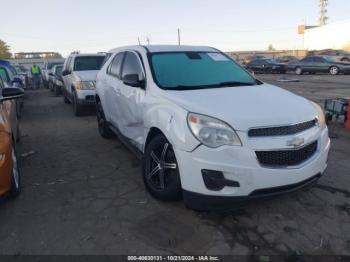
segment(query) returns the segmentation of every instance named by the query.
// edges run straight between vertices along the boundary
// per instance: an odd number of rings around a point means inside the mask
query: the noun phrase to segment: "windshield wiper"
[[[222,82],[218,84],[218,86],[222,87],[226,87],[243,86],[250,86],[258,84],[255,81],[254,83],[234,81],[229,81],[227,82]]]
[[[194,86],[186,85],[180,85],[172,87],[165,88],[165,89],[170,90],[188,90],[205,89],[221,87],[225,87],[244,86],[250,86],[258,84],[257,82],[253,83],[241,82],[233,81],[229,81],[231,82],[222,82],[217,84],[205,85],[192,85]]]

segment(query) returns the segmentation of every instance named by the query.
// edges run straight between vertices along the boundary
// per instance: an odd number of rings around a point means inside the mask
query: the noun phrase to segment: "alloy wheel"
[[[152,186],[157,190],[163,190],[167,188],[171,182],[173,178],[178,171],[178,167],[176,161],[175,154],[170,144],[167,142],[161,145],[160,145],[152,150],[150,154],[150,169],[147,173],[147,178]]]
[[[332,75],[336,75],[340,72],[339,71],[338,67],[333,66],[333,67],[330,68],[330,74]]]

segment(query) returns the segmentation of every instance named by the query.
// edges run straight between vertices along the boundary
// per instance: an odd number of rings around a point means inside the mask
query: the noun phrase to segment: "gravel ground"
[[[99,136],[93,111],[79,118],[73,116],[71,105],[64,104],[62,97],[55,97],[47,90],[27,90],[23,115],[21,120],[22,140],[19,147],[20,154],[35,151],[31,156],[21,157],[23,192],[16,200],[1,201],[0,206],[0,254],[129,254],[229,254],[242,255],[263,254],[267,255],[280,254],[337,254],[350,255],[350,131],[346,131],[339,123],[331,126],[332,145],[328,168],[325,174],[314,187],[271,199],[255,202],[236,211],[223,213],[197,212],[185,208],[181,202],[163,203],[154,199],[146,192],[142,182],[140,162],[117,139],[105,140]],[[280,75],[256,75],[264,81],[275,84],[320,103],[327,97],[350,96],[350,76],[298,76],[301,82],[289,83],[275,81]]]

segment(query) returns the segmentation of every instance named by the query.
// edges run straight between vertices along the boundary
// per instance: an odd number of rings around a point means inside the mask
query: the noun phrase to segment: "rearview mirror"
[[[126,86],[127,85],[135,87],[139,87],[143,88],[145,83],[144,80],[140,80],[138,74],[128,74],[123,77],[123,82]]]
[[[1,92],[0,100],[2,101],[15,99],[19,99],[19,98],[23,97],[24,93],[24,90],[22,88],[12,87],[6,87],[1,89],[0,88]]]

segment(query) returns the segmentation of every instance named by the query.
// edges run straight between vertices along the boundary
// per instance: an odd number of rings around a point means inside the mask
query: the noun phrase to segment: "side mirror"
[[[0,89],[2,92],[2,98],[0,95],[0,100],[3,101],[7,100],[18,99],[24,96],[24,90],[22,88],[12,87],[6,87],[1,89]]]
[[[62,71],[62,76],[65,76],[71,73],[67,70],[63,70],[65,71]]]
[[[144,80],[140,80],[138,74],[128,74],[123,77],[123,82],[126,86],[127,85],[135,87],[139,87],[143,88],[145,83],[145,81]]]

